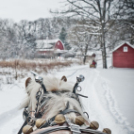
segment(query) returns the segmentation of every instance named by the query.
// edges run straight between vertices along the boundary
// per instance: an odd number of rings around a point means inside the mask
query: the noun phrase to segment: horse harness
[[[72,134],[80,134],[84,132],[84,133],[97,134],[105,134],[105,133],[98,131],[87,128],[90,126],[81,127],[78,125],[71,123],[70,119],[65,115],[72,112],[79,114],[79,115],[81,114],[77,111],[72,109],[69,109],[69,102],[67,102],[66,107],[66,108],[58,113],[58,114],[62,114],[65,118],[65,123],[66,121],[67,126],[60,126],[56,127],[55,125],[57,125],[54,121],[56,116],[58,115],[53,116],[51,119],[50,119],[44,124],[42,126],[41,125],[39,129],[44,128],[50,126],[55,126],[50,129],[42,130],[42,132],[38,132],[37,134],[49,134],[49,133],[61,130],[68,130],[72,132]],[[47,103],[47,101],[51,98],[47,98],[43,97],[42,92],[40,91],[38,92],[37,93],[36,98],[38,103],[37,104],[36,113],[35,111],[35,116],[36,118],[40,118],[42,115],[42,113],[38,111]],[[80,94],[78,94],[77,95],[76,90],[79,86],[78,87],[79,82],[81,82],[82,81],[78,78],[77,77],[77,81],[75,85],[74,86],[73,92],[71,94],[69,91],[69,96],[74,99],[75,99],[80,103],[78,96],[81,96],[86,98],[88,97]],[[27,123],[28,122],[30,121],[30,117],[28,116],[28,112],[25,107],[24,113],[23,111],[23,115],[27,118],[26,119],[19,132],[17,133],[20,134],[21,134],[22,130],[22,129]],[[48,93],[43,82],[41,78],[40,79],[36,79],[35,77],[36,82],[40,83],[42,88],[44,92],[44,93],[48,94]],[[53,92],[51,93],[60,94],[61,92],[61,91],[59,92]],[[30,125],[34,126],[35,122],[34,122]],[[67,91],[62,91],[65,92]]]

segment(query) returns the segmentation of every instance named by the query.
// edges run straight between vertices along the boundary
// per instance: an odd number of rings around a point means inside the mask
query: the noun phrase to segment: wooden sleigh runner
[[[111,130],[107,128],[104,128],[102,132],[97,130],[99,126],[98,122],[94,121],[90,122],[87,116],[84,114],[80,97],[88,97],[81,94],[77,93],[77,89],[81,89],[78,84],[84,80],[84,76],[80,75],[79,77],[76,77],[76,82],[75,84],[68,82],[67,83],[67,78],[64,76],[60,79],[53,77],[41,77],[34,73],[33,72],[34,78],[35,79],[28,78],[25,83],[26,88],[27,96],[23,103],[22,103],[20,108],[24,108],[24,110],[23,115],[25,120],[24,123],[20,129],[18,133],[19,134],[50,134],[48,133],[55,134],[111,134]]]

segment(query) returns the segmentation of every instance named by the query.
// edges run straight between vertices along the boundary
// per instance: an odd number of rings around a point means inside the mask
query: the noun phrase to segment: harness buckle
[[[81,126],[71,123],[71,122],[67,116],[65,115],[63,116],[65,117],[67,124],[68,124],[71,131],[72,132],[76,133],[77,134],[81,134],[80,127]]]
[[[71,125],[69,127],[72,133],[73,132],[80,134],[79,133],[81,134],[80,127],[78,125],[70,123],[69,125]]]

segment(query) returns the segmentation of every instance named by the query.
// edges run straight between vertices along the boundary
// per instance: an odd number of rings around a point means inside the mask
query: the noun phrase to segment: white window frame
[[[126,46],[123,47],[123,52],[128,52],[128,47]]]

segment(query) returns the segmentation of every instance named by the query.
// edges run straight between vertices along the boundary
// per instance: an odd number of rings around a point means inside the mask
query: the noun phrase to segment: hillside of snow
[[[86,98],[81,98],[84,105],[85,111],[87,111],[89,115],[89,119],[92,121],[94,120],[98,121],[100,126],[98,130],[102,131],[102,129],[107,127],[111,129],[113,134],[134,134],[134,114],[133,116],[134,110],[134,69],[121,69],[117,68],[101,69],[101,67],[96,69],[90,69],[88,65],[84,65],[80,66],[76,66],[65,68],[57,72],[50,73],[53,75],[60,78],[64,75],[66,75],[69,81],[76,82],[76,77],[80,74],[84,75],[85,79],[81,84],[82,89],[81,94],[89,96]],[[21,126],[23,122],[22,114],[22,110],[18,110],[19,105],[25,96],[24,83],[26,78],[15,82],[14,84],[0,84],[0,109],[1,107],[0,114],[0,134],[13,134],[17,133]]]

